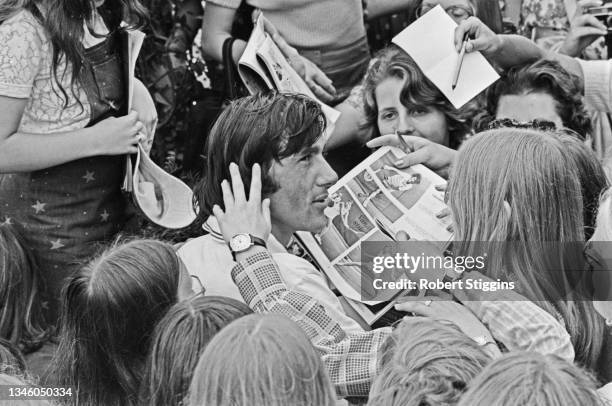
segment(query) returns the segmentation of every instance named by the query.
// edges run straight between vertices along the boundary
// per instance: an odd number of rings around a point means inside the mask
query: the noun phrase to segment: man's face
[[[269,197],[271,206],[272,233],[281,243],[286,244],[294,232],[301,231],[320,232],[327,224],[327,218],[324,214],[324,210],[331,202],[327,189],[338,180],[337,175],[329,165],[322,154],[325,140],[322,136],[316,143],[296,154],[283,159],[278,163],[274,162],[270,170],[272,177],[280,188]]]

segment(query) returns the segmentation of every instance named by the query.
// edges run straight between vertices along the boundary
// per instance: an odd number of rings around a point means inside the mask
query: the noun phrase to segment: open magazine
[[[244,51],[238,63],[238,72],[245,85],[251,94],[274,89],[282,93],[297,93],[305,95],[319,102],[327,119],[329,134],[340,114],[338,111],[319,101],[304,81],[288,62],[282,52],[272,38],[265,32],[262,14],[260,14]]]
[[[429,246],[432,251],[442,254],[448,247],[452,234],[446,229],[450,224],[450,218],[439,219],[435,215],[445,208],[444,193],[436,190],[435,186],[447,184],[445,180],[421,164],[403,169],[394,168],[393,163],[406,154],[397,148],[382,147],[352,170],[328,190],[334,205],[324,210],[330,225],[319,235],[300,231],[295,236],[329,280],[367,324],[371,325],[393,307],[393,299],[411,292],[389,291],[387,297],[376,296],[382,300],[364,301],[364,289],[372,285],[361,271],[362,251],[361,243],[365,241],[382,241],[393,242],[402,240],[401,234],[408,235],[411,241],[420,241]]]

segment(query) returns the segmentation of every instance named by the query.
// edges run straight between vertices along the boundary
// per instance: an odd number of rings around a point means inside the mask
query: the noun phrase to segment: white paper
[[[461,107],[497,80],[499,76],[493,68],[480,52],[465,53],[456,88],[452,90],[452,83],[459,54],[454,47],[454,32],[457,25],[447,13],[438,5],[394,37],[392,41],[410,55],[425,74],[438,88],[457,109]]]

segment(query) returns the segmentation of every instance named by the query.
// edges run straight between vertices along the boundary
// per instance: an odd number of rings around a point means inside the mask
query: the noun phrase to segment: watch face
[[[243,251],[247,249],[251,246],[251,237],[247,234],[238,234],[234,236],[233,236],[230,242],[230,246],[231,250],[235,252],[239,252]]]

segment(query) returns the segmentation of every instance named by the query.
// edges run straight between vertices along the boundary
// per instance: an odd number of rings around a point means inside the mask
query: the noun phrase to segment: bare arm
[[[142,124],[138,121],[138,115],[134,112],[127,116],[119,118],[112,117],[105,120],[92,127],[52,134],[37,134],[21,133],[17,131],[27,100],[0,96],[0,173],[15,172],[25,172],[43,169],[85,157],[99,155],[116,155],[137,151],[135,146],[141,137],[140,132],[143,128]]]
[[[224,41],[231,36],[231,30],[234,18],[236,13],[236,9],[232,9],[207,2],[203,16],[202,27],[202,48],[204,53],[211,58],[218,61],[222,61],[222,49]],[[246,46],[246,42],[242,40],[237,39],[233,45],[232,52],[233,60],[237,63]]]
[[[546,51],[539,47],[533,42],[526,38],[518,35],[497,35],[476,17],[470,17],[459,25],[455,31],[455,44],[457,49],[460,50],[463,38],[467,33],[471,39],[466,47],[466,52],[471,52],[480,51],[491,61],[505,69],[520,64],[532,62],[544,58],[558,61],[565,69],[583,79],[583,74],[579,64],[575,59],[567,56],[552,52]]]

